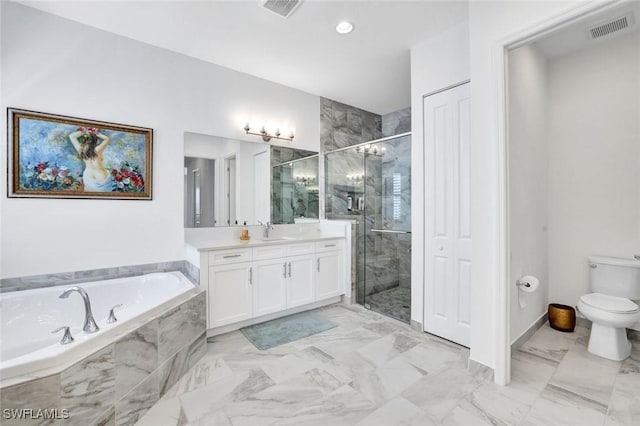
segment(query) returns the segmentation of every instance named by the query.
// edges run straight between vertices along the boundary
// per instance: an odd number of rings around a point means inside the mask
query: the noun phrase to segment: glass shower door
[[[383,141],[361,147],[364,158],[365,179],[364,192],[364,307],[406,322],[410,322],[411,290],[411,187],[410,170],[411,164],[410,135]]]

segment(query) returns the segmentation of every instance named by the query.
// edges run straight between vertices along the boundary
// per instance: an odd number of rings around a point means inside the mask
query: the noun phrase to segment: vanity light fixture
[[[341,21],[343,22],[338,23],[336,27],[336,31],[340,34],[343,35],[348,34],[352,32],[354,28],[353,24],[348,21]]]
[[[254,135],[262,137],[263,141],[268,142],[272,139],[279,139],[284,140],[293,141],[295,135],[292,129],[287,137],[281,137],[280,129],[276,129],[275,134],[270,134],[263,125],[259,133],[249,131],[251,130],[249,123],[245,123],[244,130],[246,134]]]

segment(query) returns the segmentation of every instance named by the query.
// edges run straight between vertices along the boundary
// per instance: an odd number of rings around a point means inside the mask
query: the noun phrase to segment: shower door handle
[[[411,234],[411,232],[409,231],[399,231],[395,230],[377,229],[371,229],[371,232],[381,233],[398,234]]]

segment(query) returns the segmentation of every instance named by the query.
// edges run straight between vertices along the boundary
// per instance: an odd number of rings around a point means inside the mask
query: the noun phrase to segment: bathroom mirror
[[[185,228],[256,225],[260,222],[291,223],[318,219],[318,202],[317,183],[318,173],[317,152],[269,145],[261,141],[252,142],[190,132],[184,133],[184,224]],[[272,185],[277,172],[276,184],[278,196],[273,196]],[[315,155],[315,162],[305,163],[303,159]],[[288,166],[283,163],[298,164]]]

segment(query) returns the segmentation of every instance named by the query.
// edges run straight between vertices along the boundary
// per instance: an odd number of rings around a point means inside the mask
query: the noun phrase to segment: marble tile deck
[[[635,342],[631,358],[619,363],[594,357],[586,351],[589,330],[580,328],[574,333],[561,333],[544,326],[512,357],[512,383],[502,387],[469,374],[467,370],[469,350],[431,335],[413,330],[408,325],[358,306],[333,305],[315,311],[337,324],[336,328],[268,350],[259,351],[238,331],[215,337],[207,343],[206,353],[136,424],[143,426],[205,425],[220,426],[307,425],[355,426],[436,425],[640,425],[640,345]]]

